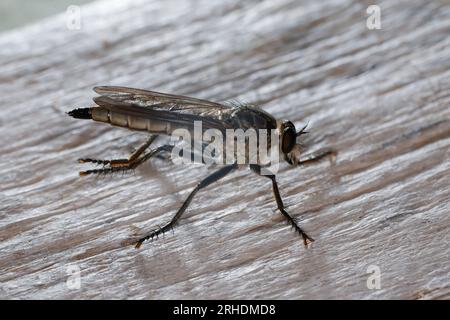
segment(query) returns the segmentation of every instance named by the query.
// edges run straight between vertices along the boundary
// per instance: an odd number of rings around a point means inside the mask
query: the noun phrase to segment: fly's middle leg
[[[221,168],[207,177],[201,181],[189,195],[175,215],[173,217],[170,222],[166,224],[162,227],[157,229],[146,236],[143,237],[138,240],[135,245],[135,248],[139,248],[145,240],[151,239],[173,228],[174,226],[188,207],[196,193],[200,190],[219,180],[224,177],[233,170],[237,168],[236,164],[232,165],[228,165]]]
[[[305,247],[306,246],[315,240],[309,236],[297,223],[297,222],[285,209],[279,190],[278,185],[276,181],[275,175],[261,175],[261,166],[257,165],[250,165],[251,170],[261,176],[271,179],[272,183],[273,192],[277,205],[278,209],[282,215],[286,218],[289,224],[302,236]]]

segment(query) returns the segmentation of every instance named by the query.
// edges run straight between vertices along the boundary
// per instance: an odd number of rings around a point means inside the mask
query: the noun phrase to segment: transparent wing
[[[108,86],[94,87],[95,92],[102,95],[94,98],[94,102],[98,105],[112,111],[127,115],[152,119],[180,124],[193,125],[193,121],[202,121],[203,125],[210,128],[226,129],[228,127],[223,120],[224,116],[232,112],[232,108],[229,106],[205,100],[144,90],[124,87]]]
[[[107,96],[113,99],[134,103],[144,106],[147,106],[157,104],[166,104],[170,105],[173,104],[181,108],[202,108],[225,109],[229,109],[230,107],[222,104],[201,99],[178,95],[169,94],[146,90],[115,86],[99,86],[94,88],[95,92],[103,96]]]

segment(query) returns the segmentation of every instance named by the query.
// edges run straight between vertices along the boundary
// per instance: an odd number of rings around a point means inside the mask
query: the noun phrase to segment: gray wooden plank
[[[366,26],[368,2],[342,1],[136,1],[102,1],[83,6],[81,30],[67,30],[64,14],[28,27],[0,34],[0,137],[0,278],[1,298],[266,298],[445,299],[450,297],[449,239],[450,51],[450,7],[448,1],[381,1],[382,30],[369,30]],[[76,164],[77,157],[113,158],[126,156],[146,136],[95,123],[70,119],[64,112],[90,104],[94,85],[122,85],[195,96],[218,101],[234,99],[256,103],[279,118],[287,118],[300,125],[309,121],[311,134],[304,137],[303,143],[310,151],[331,145],[340,151],[336,163],[299,168],[283,165],[277,178],[289,211],[299,219],[302,226],[317,240],[308,250],[276,211],[269,182],[246,171],[236,172],[197,196],[173,234],[145,245],[138,251],[128,244],[129,239],[167,221],[197,182],[210,171],[205,168],[186,168],[155,160],[132,175],[81,179],[76,172],[87,167]],[[381,289],[367,288],[370,265],[380,268]],[[81,289],[71,289],[67,283],[71,266],[81,271]]]

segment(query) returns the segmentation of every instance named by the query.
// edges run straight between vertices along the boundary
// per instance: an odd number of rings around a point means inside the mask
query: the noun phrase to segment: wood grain
[[[236,1],[135,1],[102,1],[83,6],[81,30],[68,30],[63,14],[28,27],[0,34],[0,137],[0,298],[126,299],[280,298],[295,299],[343,298],[362,299],[450,299],[449,227],[450,167],[450,3],[446,1],[380,1],[382,29],[370,31],[366,26],[368,1]],[[283,165],[277,178],[288,209],[317,241],[308,250],[276,211],[269,181],[244,170],[232,174],[206,191],[198,194],[175,231],[152,243],[145,243],[139,251],[127,244],[130,239],[168,221],[196,183],[209,172],[208,168],[177,166],[157,159],[130,175],[80,178],[77,171],[88,168],[75,162],[80,157],[114,158],[126,156],[146,135],[68,117],[64,112],[91,104],[94,85],[122,85],[223,101],[233,99],[259,104],[277,117],[289,119],[299,126],[309,121],[311,133],[302,141],[311,151],[330,146],[340,150],[336,163],[297,168]],[[369,266],[380,268],[381,289],[368,289]],[[71,288],[71,267],[80,269],[80,289]]]

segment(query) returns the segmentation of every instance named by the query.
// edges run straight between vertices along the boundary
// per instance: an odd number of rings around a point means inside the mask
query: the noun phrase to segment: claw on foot
[[[79,176],[86,176],[90,174],[89,172],[85,171],[80,171],[79,174]]]
[[[309,237],[306,233],[302,233],[303,241],[305,246],[308,247],[308,245],[315,241],[313,238]]]
[[[337,157],[338,153],[336,150],[330,150],[328,154],[329,156],[329,158],[330,164],[334,165],[336,162]]]
[[[135,249],[139,249],[141,246],[143,242],[143,240],[140,240],[136,242],[135,245]]]

